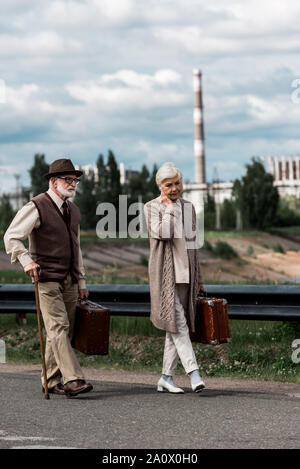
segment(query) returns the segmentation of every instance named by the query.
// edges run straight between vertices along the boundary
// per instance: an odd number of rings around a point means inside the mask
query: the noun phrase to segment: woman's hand
[[[82,301],[86,299],[88,299],[89,294],[88,290],[84,288],[85,289],[79,289],[79,299]]]
[[[166,194],[162,191],[161,194],[161,203],[163,203],[167,206],[172,206],[173,204],[172,200],[170,200]]]

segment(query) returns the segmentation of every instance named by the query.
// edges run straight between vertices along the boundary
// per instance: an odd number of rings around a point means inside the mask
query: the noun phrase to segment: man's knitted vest
[[[39,281],[63,281],[70,271],[72,277],[73,283],[77,283],[79,276],[79,253],[78,232],[81,215],[77,206],[69,201],[67,202],[70,212],[70,225],[68,226],[59,208],[47,193],[42,193],[33,198],[32,201],[38,209],[41,224],[39,228],[32,231],[29,237],[29,252],[33,260],[40,265],[41,269],[39,277]]]

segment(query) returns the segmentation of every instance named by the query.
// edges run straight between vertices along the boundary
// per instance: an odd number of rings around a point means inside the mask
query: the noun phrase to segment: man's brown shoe
[[[58,383],[53,387],[52,388],[48,388],[48,392],[49,394],[51,393],[61,395],[65,395],[64,387],[62,383]],[[45,392],[45,390],[43,386],[42,390],[44,394]]]
[[[94,388],[93,387],[90,383],[86,383],[85,380],[75,380],[69,382],[64,385],[64,391],[67,397],[73,397],[81,393],[86,393],[92,390]]]

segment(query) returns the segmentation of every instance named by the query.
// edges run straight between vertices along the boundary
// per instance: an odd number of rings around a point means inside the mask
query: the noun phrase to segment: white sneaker
[[[167,391],[171,393],[184,393],[184,390],[176,386],[171,384],[162,377],[161,377],[158,382],[157,385],[157,391],[159,392],[163,392]]]
[[[201,380],[196,383],[191,385],[194,392],[198,392],[203,391],[201,390],[205,388],[205,384],[201,377],[200,379]]]

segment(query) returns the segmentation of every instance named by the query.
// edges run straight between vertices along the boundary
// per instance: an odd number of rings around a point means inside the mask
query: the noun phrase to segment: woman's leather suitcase
[[[226,300],[222,299],[203,297],[198,296],[195,321],[195,332],[190,332],[191,341],[214,345],[226,343],[230,342],[230,332],[228,316],[228,305]]]
[[[110,310],[88,300],[82,301],[79,300],[77,303],[74,330],[72,344],[74,348],[87,355],[107,355],[109,347]]]

